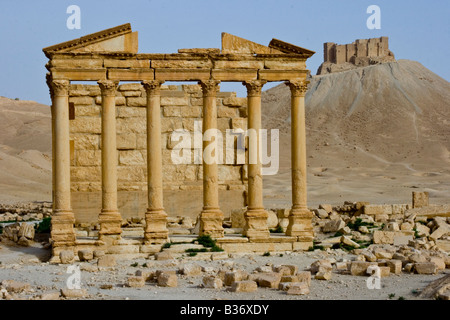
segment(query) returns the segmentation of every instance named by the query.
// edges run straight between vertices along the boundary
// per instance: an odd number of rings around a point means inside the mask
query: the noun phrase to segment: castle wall
[[[388,37],[379,37],[381,38],[363,39],[358,39],[354,42],[350,44],[340,45],[335,44],[330,42],[324,43],[324,62],[327,62],[339,64],[347,62],[351,62],[355,57],[359,58],[372,57],[383,57],[388,56],[390,52],[388,42]]]
[[[185,85],[181,86],[163,85],[161,92],[161,109],[163,180],[166,211],[169,216],[190,216],[194,218],[202,211],[202,164],[195,164],[192,156],[192,164],[173,164],[171,157],[172,150],[179,141],[172,141],[171,134],[175,129],[186,129],[193,135],[195,120],[202,121],[202,92],[199,85]],[[70,88],[71,119],[70,124],[71,154],[71,176],[72,206],[77,222],[95,222],[101,209],[101,99],[100,90],[97,85],[72,84]],[[119,210],[123,218],[139,216],[143,218],[147,205],[147,171],[146,161],[147,157],[146,118],[146,93],[140,83],[127,83],[119,86],[116,97],[116,102],[118,197]],[[245,206],[245,165],[223,165],[218,166],[219,173],[220,204],[225,216],[229,215],[231,210]],[[247,98],[237,98],[234,92],[221,92],[217,94],[218,127],[224,136],[225,144],[225,129],[246,128]],[[191,143],[193,155],[195,145]]]

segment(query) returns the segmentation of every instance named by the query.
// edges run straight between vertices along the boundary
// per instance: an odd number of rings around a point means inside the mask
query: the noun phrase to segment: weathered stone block
[[[355,276],[362,276],[366,275],[367,268],[372,264],[376,264],[377,263],[373,263],[364,261],[352,261],[350,268],[350,273]]]
[[[116,260],[114,256],[110,255],[103,255],[105,256],[101,256],[98,258],[97,265],[99,267],[114,267],[116,264]]]
[[[223,284],[222,280],[220,278],[213,276],[204,276],[202,280],[203,287],[207,288],[218,289],[222,288]]]
[[[310,293],[310,289],[308,284],[304,282],[299,282],[295,283],[292,283],[287,291],[287,294],[290,295],[305,295]]]
[[[389,231],[385,231],[375,230],[373,234],[373,240],[374,244],[393,244],[394,242],[395,232]]]
[[[77,150],[76,153],[76,165],[79,166],[100,166],[101,164],[101,151],[99,150]]]
[[[230,291],[235,292],[252,292],[257,291],[257,287],[258,288],[256,281],[246,280],[244,281],[239,281],[233,282],[232,287],[231,285]]]
[[[230,286],[231,285],[235,282],[246,280],[247,280],[248,276],[249,276],[247,272],[242,270],[236,270],[234,271],[226,272],[224,278],[224,283],[226,286]]]
[[[412,192],[412,207],[414,208],[418,208],[425,207],[429,205],[429,193],[427,192]]]
[[[390,268],[390,272],[394,274],[401,274],[402,270],[402,261],[400,260],[388,260],[386,263],[389,268]]]
[[[269,273],[263,273],[259,275],[258,274],[257,282],[260,287],[277,288],[278,288],[279,284],[281,280],[281,275],[277,273],[271,272]]]
[[[69,264],[74,262],[74,252],[71,250],[65,250],[61,251],[59,256],[60,258],[60,262],[63,264]]]
[[[137,150],[123,150],[119,151],[119,165],[130,166],[141,165],[145,165],[145,159],[141,151]]]
[[[229,98],[224,98],[222,103],[223,103],[224,106],[235,107],[243,107],[247,106],[247,98],[239,97],[227,97]]]
[[[416,273],[421,274],[435,274],[437,271],[437,267],[435,263],[431,262],[419,262],[414,264],[414,269]]]
[[[322,227],[322,231],[326,233],[331,232],[336,232],[342,228],[346,227],[345,226],[345,222],[340,219],[336,219],[328,222]]]
[[[94,258],[93,251],[89,249],[78,250],[78,256],[80,261],[88,261],[93,259]]]
[[[189,99],[186,95],[186,97],[176,97],[162,96],[161,99],[161,106],[187,106],[189,103]]]
[[[184,265],[181,270],[182,274],[188,276],[194,276],[199,275],[202,273],[202,269],[200,265],[192,263],[190,263]]]
[[[157,280],[158,286],[165,287],[177,287],[178,285],[178,279],[176,275],[177,274],[173,274],[165,273],[163,272],[158,275]]]
[[[139,288],[144,286],[145,285],[145,281],[144,277],[140,276],[130,276],[132,277],[128,277],[127,282],[128,287],[135,288]]]

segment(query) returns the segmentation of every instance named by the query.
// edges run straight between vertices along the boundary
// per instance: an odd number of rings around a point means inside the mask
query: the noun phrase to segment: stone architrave
[[[147,160],[148,182],[148,207],[145,216],[146,223],[144,236],[146,243],[159,243],[166,242],[168,238],[167,219],[167,215],[163,206],[162,162],[161,139],[161,121],[160,110],[161,100],[160,91],[163,81],[157,80],[147,81],[142,82],[147,94]]]
[[[286,84],[290,87],[291,93],[291,140],[292,192],[292,199],[293,203],[289,217],[289,223],[285,234],[291,236],[298,236],[300,241],[313,240],[313,228],[311,222],[312,214],[307,207],[306,162],[306,139],[305,116],[305,97],[308,82],[304,81],[291,81]]]
[[[203,124],[202,128],[203,138],[203,208],[200,217],[200,235],[209,235],[214,238],[222,238],[224,235],[223,223],[224,215],[219,206],[218,181],[218,165],[217,161],[210,158],[217,155],[218,149],[222,147],[217,142],[217,137],[205,139],[205,132],[209,130],[217,130],[217,116],[216,97],[220,81],[216,80],[199,81],[203,94]],[[214,143],[215,144],[214,155],[204,151],[210,148],[207,147]]]
[[[249,145],[248,183],[248,208],[244,215],[246,222],[244,229],[244,235],[251,239],[267,239],[270,235],[267,224],[268,214],[263,205],[263,192],[262,169],[262,162],[260,149],[261,145],[260,141],[261,119],[261,95],[262,87],[267,81],[255,80],[243,82],[247,89]]]
[[[110,80],[102,80],[98,82],[101,90],[102,102],[102,108],[101,117],[102,121],[101,128],[101,144],[102,148],[101,153],[102,175],[102,209],[99,218],[100,227],[99,236],[100,240],[104,239],[104,236],[120,237],[121,229],[122,219],[117,206],[117,164],[116,129],[116,120],[115,99],[118,82]]]
[[[69,126],[69,86],[70,82],[66,80],[49,80],[49,84],[52,101],[52,106],[53,150],[53,185],[54,189],[53,200],[53,211],[51,233],[51,238],[53,242],[53,252],[57,247],[75,246],[76,237],[73,226],[75,221],[74,215],[71,208],[70,179],[70,159]]]

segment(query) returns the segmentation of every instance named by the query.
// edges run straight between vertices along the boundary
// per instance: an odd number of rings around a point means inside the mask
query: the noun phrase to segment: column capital
[[[245,86],[246,86],[247,90],[247,95],[250,97],[254,96],[257,97],[261,96],[262,89],[263,85],[267,83],[267,81],[261,80],[254,80],[250,81],[245,81],[241,83]]]
[[[107,80],[101,80],[96,83],[98,83],[101,90],[102,97],[103,96],[114,96],[116,95],[116,91],[119,83],[119,81]]]
[[[66,80],[48,80],[50,91],[51,96],[67,96],[69,95],[69,91],[70,81]]]
[[[203,94],[203,96],[216,96],[216,93],[220,90],[219,86],[220,82],[219,80],[203,80],[205,81],[200,81],[198,82],[201,86]]]
[[[301,80],[297,81],[287,81],[285,84],[290,87],[291,92],[293,96],[300,97],[304,97],[306,94],[308,87],[309,81],[304,80]]]
[[[161,85],[165,82],[162,80],[144,80],[146,81],[142,81],[141,83],[146,91],[147,95],[159,95],[160,93]]]

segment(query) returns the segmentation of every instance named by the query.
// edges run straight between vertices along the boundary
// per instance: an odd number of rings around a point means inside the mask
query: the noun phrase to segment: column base
[[[60,247],[75,246],[76,236],[73,225],[74,227],[75,220],[74,215],[72,211],[63,211],[57,210],[52,217],[51,226],[51,238],[53,247]]]
[[[101,240],[103,236],[120,236],[122,232],[121,226],[122,224],[122,219],[120,213],[117,211],[102,211],[99,216],[99,222],[100,226],[99,235],[99,239]]]
[[[245,220],[246,224],[243,231],[244,236],[249,237],[250,241],[256,239],[268,239],[270,236],[270,234],[267,223],[268,215],[267,211],[261,208],[253,209],[253,208],[247,210],[244,215]]]
[[[200,215],[200,226],[199,235],[209,235],[213,238],[217,239],[218,238],[224,238],[224,233],[223,224],[224,216],[223,212],[218,208],[210,208],[206,209],[204,208]]]
[[[311,239],[312,242],[314,234],[312,223],[312,219],[313,215],[312,215],[311,211],[306,208],[292,208],[288,218],[289,222],[286,231],[286,235],[291,236],[295,236],[299,237],[303,241]]]
[[[157,209],[153,210],[148,208],[145,216],[146,225],[144,231],[144,238],[146,244],[158,244],[162,243],[167,242],[168,238],[169,232],[167,228],[167,215],[164,209]]]

